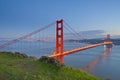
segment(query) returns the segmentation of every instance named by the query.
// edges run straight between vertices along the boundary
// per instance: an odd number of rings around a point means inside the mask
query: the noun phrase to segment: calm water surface
[[[75,54],[70,54],[72,55],[65,56],[65,64],[69,66],[72,66],[74,68],[80,68],[85,71],[98,77],[103,78],[108,78],[112,80],[120,80],[120,75],[119,77],[120,73],[120,46],[115,46],[111,49],[106,49],[106,48],[102,46],[98,46],[100,47],[97,47],[83,51],[79,52]],[[23,43],[18,43],[15,45],[9,46],[5,48],[1,49],[0,50],[1,51],[9,51],[16,52],[16,51],[20,52],[25,53],[30,56],[34,56],[39,57],[43,55],[49,55],[55,51],[55,43],[51,42],[52,43],[40,42],[42,43],[38,42],[31,42],[29,45],[29,42],[21,42]],[[74,46],[73,43],[66,43],[65,46],[65,50],[68,50],[72,48],[88,45],[89,44],[74,43]],[[4,43],[6,43],[1,41],[0,44],[0,45]],[[22,47],[18,45],[22,45],[24,47],[20,48]],[[40,46],[38,45],[43,45],[44,43],[44,46]]]

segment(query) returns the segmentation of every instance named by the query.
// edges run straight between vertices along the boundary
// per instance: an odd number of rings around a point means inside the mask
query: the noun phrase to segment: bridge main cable
[[[18,42],[21,40],[25,39],[35,34],[37,34],[37,33],[42,31],[46,29],[55,24],[55,22],[53,22],[45,26],[44,27],[32,32],[28,34],[18,38],[10,41],[2,45],[0,45],[0,49],[8,46]]]
[[[72,33],[73,36],[75,36],[80,40],[84,40],[84,37],[81,35],[75,30],[65,21],[63,22],[65,23],[67,27],[64,26],[68,31]]]

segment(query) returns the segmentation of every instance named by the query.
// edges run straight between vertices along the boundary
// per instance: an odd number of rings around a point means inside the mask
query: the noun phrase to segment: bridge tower
[[[111,34],[107,34],[106,42],[111,42],[110,35]],[[113,44],[109,44],[105,46],[107,47],[105,48],[112,48]]]
[[[56,21],[56,48],[55,55],[58,54],[63,54],[64,50],[64,43],[63,30],[63,20],[59,20],[61,21]],[[65,56],[61,55],[57,57],[56,57],[59,61],[63,63],[64,61],[64,57]]]
[[[108,42],[112,41],[110,39],[110,34],[107,34],[107,37],[106,41]]]

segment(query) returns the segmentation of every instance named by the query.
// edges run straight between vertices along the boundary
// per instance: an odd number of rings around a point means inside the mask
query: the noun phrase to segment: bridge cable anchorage
[[[0,49],[8,46],[14,44],[18,42],[31,36],[38,33],[39,32],[40,32],[50,27],[56,23],[54,22],[51,23],[45,26],[44,27],[32,32],[28,34],[18,38],[10,41],[2,45],[0,45]]]

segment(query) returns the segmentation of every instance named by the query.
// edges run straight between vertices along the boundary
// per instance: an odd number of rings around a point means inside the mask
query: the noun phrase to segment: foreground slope
[[[42,62],[38,60],[34,60],[29,58],[25,55],[19,56],[21,55],[16,55],[12,53],[8,52],[0,52],[0,80],[100,80],[98,79],[97,78],[93,76],[83,72],[78,69],[73,69],[70,67],[65,66],[59,67],[55,65],[48,64],[44,62]]]

